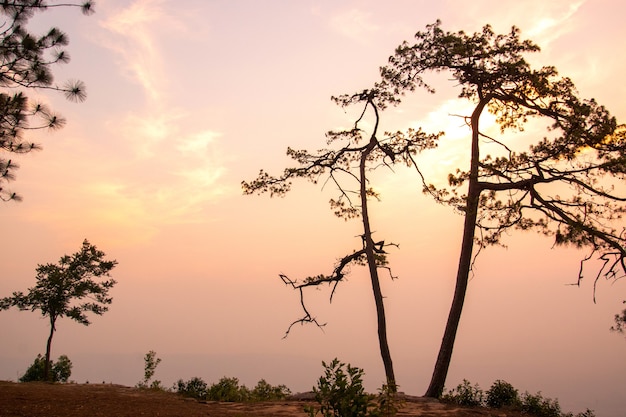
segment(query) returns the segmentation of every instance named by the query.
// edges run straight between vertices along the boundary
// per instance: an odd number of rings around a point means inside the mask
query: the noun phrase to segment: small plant
[[[160,364],[161,360],[160,358],[156,357],[156,352],[152,350],[145,354],[144,361],[144,379],[135,386],[138,388],[146,389],[165,390],[165,388],[161,385],[161,381],[157,380],[150,382],[150,381],[154,375],[157,366]]]
[[[372,403],[372,396],[366,393],[362,384],[363,370],[341,362],[336,358],[328,364],[321,362],[325,369],[324,375],[319,378],[317,387],[313,388],[317,402],[320,404],[321,408],[317,410],[312,407],[306,407],[305,410],[311,416],[321,413],[323,417],[354,417],[369,416],[368,408]]]
[[[377,409],[373,410],[372,415],[383,417],[391,417],[395,416],[404,404],[404,401],[398,397],[398,386],[396,385],[391,386],[387,384],[383,384],[379,391],[376,401],[377,403]]]
[[[560,406],[557,399],[544,398],[540,392],[533,395],[526,392],[522,395],[521,402],[521,410],[525,413],[531,414],[537,417],[562,417]]]
[[[520,401],[518,391],[510,384],[501,380],[496,380],[491,387],[486,393],[486,405],[491,408],[500,408],[504,406],[514,406],[518,405]]]
[[[193,398],[203,400],[207,398],[208,391],[208,387],[206,383],[202,379],[197,377],[192,377],[189,381],[185,382],[181,379],[178,380],[176,384],[176,392],[184,396]]]
[[[463,406],[481,406],[483,403],[483,392],[476,383],[473,387],[470,382],[464,379],[462,383],[455,388],[448,392],[444,392],[441,398],[442,401],[457,404]]]
[[[49,381],[66,383],[71,375],[72,363],[66,355],[61,355],[56,362],[50,361],[49,368]],[[19,380],[21,382],[45,381],[45,358],[40,354],[38,354],[34,361]]]

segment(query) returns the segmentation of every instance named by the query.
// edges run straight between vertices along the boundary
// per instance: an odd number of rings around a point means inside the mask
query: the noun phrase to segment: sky
[[[385,380],[378,350],[374,302],[365,272],[356,267],[329,304],[327,289],[310,293],[311,310],[326,327],[298,326],[283,340],[286,328],[301,315],[298,294],[281,283],[280,273],[296,278],[331,272],[337,259],[359,247],[360,223],[336,218],[327,205],[336,190],[300,181],[286,197],[243,196],[240,181],[254,179],[261,168],[277,175],[289,164],[286,147],[315,150],[325,146],[325,131],[351,126],[355,113],[335,106],[329,97],[370,87],[396,46],[439,18],[445,30],[473,32],[490,23],[496,32],[506,32],[514,25],[543,49],[529,58],[535,66],[552,65],[575,82],[581,97],[594,98],[622,122],[626,119],[626,60],[620,49],[626,36],[623,3],[609,0],[499,1],[314,1],[98,0],[95,14],[87,17],[72,9],[49,10],[32,19],[33,30],[57,26],[69,34],[71,62],[55,69],[56,80],[81,79],[87,86],[87,101],[70,103],[59,94],[30,92],[69,121],[63,130],[34,134],[44,150],[22,157],[12,189],[23,195],[23,202],[2,203],[0,221],[4,237],[0,258],[0,296],[34,286],[36,265],[57,262],[62,255],[76,252],[85,238],[119,263],[111,275],[117,281],[110,310],[87,327],[64,319],[58,322],[51,356],[68,355],[74,364],[71,380],[134,385],[143,378],[143,355],[153,349],[162,360],[154,376],[167,386],[197,376],[212,384],[225,375],[252,386],[260,379],[289,386],[293,392],[310,390],[323,371],[321,362],[337,358],[364,369],[366,388],[374,392]],[[553,247],[550,239],[535,234],[515,232],[506,237],[507,248],[489,248],[480,254],[471,280],[446,387],[453,388],[465,378],[486,390],[497,379],[508,381],[520,390],[558,398],[564,411],[595,410],[598,417],[618,417],[626,407],[626,337],[608,331],[626,296],[624,282],[599,282],[594,303],[591,277],[574,287],[583,251]],[[375,176],[381,200],[372,206],[375,235],[400,245],[389,257],[396,280],[383,279],[391,354],[401,391],[420,396],[428,386],[451,301],[462,228],[462,217],[424,197],[416,173],[400,169]],[[453,115],[469,111],[452,81],[440,75],[437,94],[413,93],[402,106],[383,112],[389,130],[420,126],[429,131],[447,130],[442,148],[419,156],[423,168],[436,183],[465,161],[467,133]],[[17,380],[38,353],[44,353],[48,322],[36,313],[11,310],[0,313],[0,380]]]

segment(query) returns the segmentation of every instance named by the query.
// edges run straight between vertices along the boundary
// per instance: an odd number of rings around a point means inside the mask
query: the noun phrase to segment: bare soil
[[[283,416],[308,417],[303,408],[307,405],[315,405],[315,402],[292,400],[250,403],[201,402],[183,397],[171,392],[145,390],[110,384],[61,384],[0,382],[0,417],[126,417],[147,416],[170,417],[205,417],[209,416],[258,417]],[[407,396],[398,416],[449,417],[521,417],[520,413],[507,410],[493,410],[481,408],[463,408],[420,397]]]

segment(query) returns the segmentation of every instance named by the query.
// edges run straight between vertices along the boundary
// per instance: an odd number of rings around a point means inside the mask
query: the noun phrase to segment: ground
[[[139,416],[178,417],[209,417],[226,416],[241,417],[245,416],[256,417],[284,416],[303,417],[309,416],[303,411],[306,404],[315,405],[314,402],[291,400],[275,402],[241,403],[203,402],[184,398],[174,393],[139,389],[110,384],[60,384],[0,382],[0,417],[135,417]],[[493,410],[478,408],[462,408],[417,397],[408,396],[398,416],[447,417],[519,417],[523,414],[506,410]]]

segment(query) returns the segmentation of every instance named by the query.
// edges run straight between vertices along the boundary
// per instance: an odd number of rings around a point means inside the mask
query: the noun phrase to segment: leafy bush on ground
[[[368,416],[368,407],[372,402],[372,397],[366,393],[362,384],[362,378],[364,374],[363,368],[353,367],[349,364],[341,363],[336,357],[328,364],[321,362],[325,370],[324,375],[319,378],[317,386],[312,389],[315,394],[316,401],[320,404],[321,408],[317,411],[312,407],[305,409],[312,416],[320,412],[323,417],[363,417]]]
[[[388,417],[395,416],[402,404],[397,395],[397,385],[392,387],[385,385],[380,389],[378,397],[365,392],[362,381],[364,373],[363,369],[343,363],[336,358],[329,363],[321,362],[325,370],[324,375],[319,378],[317,386],[313,388],[316,400],[320,405],[319,410],[312,406],[305,407],[305,411],[309,413],[310,417],[320,414],[324,417]]]
[[[71,375],[72,363],[66,355],[62,355],[58,358],[56,363],[51,360],[49,366],[49,380],[53,382],[67,382]],[[19,380],[21,382],[44,381],[45,359],[41,354],[38,354],[34,361]]]
[[[463,380],[463,383],[448,392],[445,392],[441,399],[444,402],[452,403],[464,406],[485,406],[493,408],[507,407],[514,410],[519,410],[531,416],[540,417],[595,417],[595,413],[588,409],[584,412],[576,414],[562,412],[558,400],[543,397],[539,391],[537,394],[530,394],[526,392],[520,397],[517,390],[510,384],[504,381],[500,380],[495,381],[487,392],[486,399],[482,391],[476,383],[473,387],[468,380]]]
[[[244,385],[239,386],[239,380],[235,378],[222,377],[217,383],[213,384],[209,387],[201,378],[194,377],[187,381],[178,380],[174,387],[177,393],[185,396],[202,400],[207,400],[229,402],[264,401],[280,400],[284,399],[292,393],[285,385],[273,386],[263,379],[260,380],[255,387],[251,390]]]
[[[250,390],[245,385],[239,386],[239,382],[238,378],[234,378],[223,377],[216,383],[210,386],[208,390],[207,397],[208,400],[229,402],[242,402],[250,400]]]
[[[500,408],[506,406],[518,406],[520,402],[518,391],[510,383],[500,380],[496,380],[489,389],[486,394],[486,406],[492,408]]]
[[[398,388],[397,384],[392,386],[385,384],[378,390],[379,392],[376,399],[377,407],[369,413],[374,417],[392,417],[396,415],[404,405],[404,401],[398,395]]]
[[[199,399],[206,399],[208,391],[208,387],[206,383],[202,379],[197,377],[192,377],[189,381],[185,382],[181,379],[178,380],[175,387],[176,392],[184,396]]]
[[[263,379],[261,379],[254,388],[251,392],[251,401],[265,401],[282,400],[291,395],[291,390],[284,385],[273,386],[267,382]]]
[[[479,406],[483,405],[483,392],[476,383],[473,387],[470,382],[464,379],[463,382],[453,389],[448,392],[445,392],[440,399],[444,402],[457,404],[463,406]]]
[[[521,409],[523,412],[531,414],[538,417],[561,417],[562,415],[560,405],[556,399],[544,398],[539,391],[537,394],[530,394],[526,392],[522,395],[521,402]]]

